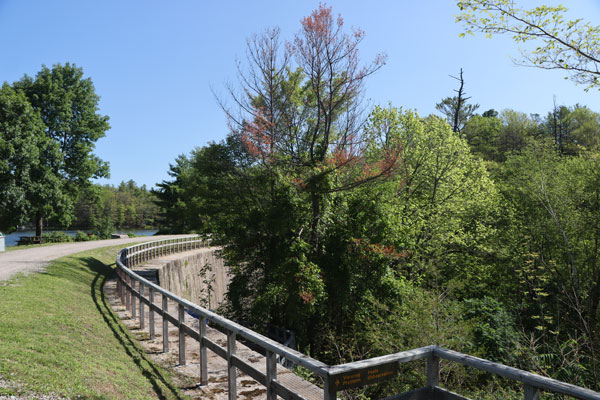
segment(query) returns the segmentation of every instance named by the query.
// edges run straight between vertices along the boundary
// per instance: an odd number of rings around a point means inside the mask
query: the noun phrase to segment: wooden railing
[[[307,369],[323,380],[324,400],[336,399],[337,392],[378,382],[395,377],[399,364],[422,359],[427,360],[427,386],[393,397],[393,399],[416,400],[433,398],[442,400],[467,399],[439,387],[439,363],[442,359],[491,373],[522,383],[525,400],[538,400],[542,390],[585,400],[600,400],[600,393],[500,364],[435,346],[431,346],[340,365],[330,366],[292,349],[199,306],[168,291],[136,274],[131,268],[148,260],[166,255],[210,246],[210,240],[195,236],[176,238],[135,245],[122,250],[117,257],[117,292],[133,319],[139,319],[141,329],[145,329],[145,307],[148,307],[150,340],[155,338],[155,315],[162,317],[163,352],[169,352],[168,323],[178,328],[179,342],[179,364],[186,364],[186,336],[198,342],[200,346],[200,383],[205,386],[208,382],[207,348],[226,360],[228,367],[228,395],[231,400],[237,398],[236,377],[238,369],[266,387],[267,399],[272,400],[279,396],[286,399],[300,399],[304,397],[277,381],[277,358],[283,358]],[[251,343],[266,355],[266,374],[260,371],[236,355],[236,344],[239,337]],[[227,334],[227,345],[223,348],[206,336],[207,320]],[[185,323],[184,318],[186,309],[199,317],[199,327],[195,329]],[[178,311],[176,316],[169,314],[168,307],[169,299],[177,304]],[[157,303],[157,296],[161,297]]]
[[[236,369],[242,371],[267,388],[267,399],[275,399],[277,395],[291,399],[302,399],[297,394],[277,381],[277,355],[305,368],[327,381],[328,365],[296,351],[186,300],[152,283],[136,274],[130,268],[152,258],[174,253],[208,246],[210,242],[199,237],[185,237],[142,244],[130,247],[121,251],[117,258],[118,283],[117,288],[122,302],[131,313],[132,318],[140,318],[140,328],[145,329],[144,307],[149,307],[149,338],[154,339],[154,319],[156,314],[162,317],[163,352],[168,352],[168,323],[175,325],[179,331],[179,364],[185,364],[186,335],[200,343],[200,383],[205,386],[208,382],[207,348],[228,362],[228,381],[229,399],[235,399],[237,391],[236,384]],[[236,355],[236,342],[238,338],[243,338],[263,350],[266,355],[266,373],[261,372]],[[223,348],[206,337],[207,319],[227,334],[227,347]],[[196,330],[183,322],[186,309],[200,316],[199,328]],[[178,315],[174,316],[168,313],[168,299],[178,304]],[[160,302],[156,302],[156,296],[161,296]]]

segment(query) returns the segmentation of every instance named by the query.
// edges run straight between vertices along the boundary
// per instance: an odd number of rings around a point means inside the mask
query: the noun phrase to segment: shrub
[[[77,242],[79,242],[91,240],[87,233],[86,233],[82,231],[77,231],[75,236],[74,239]]]
[[[66,233],[61,231],[57,231],[55,232],[51,232],[43,234],[44,241],[49,242],[71,242],[73,241],[73,237],[72,237]]]
[[[108,217],[106,217],[101,219],[96,223],[94,227],[95,231],[94,233],[101,239],[110,239],[112,234],[115,229],[111,219]]]

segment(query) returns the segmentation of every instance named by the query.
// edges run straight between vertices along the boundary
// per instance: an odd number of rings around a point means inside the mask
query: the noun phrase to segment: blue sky
[[[225,97],[225,83],[236,84],[236,60],[244,60],[245,38],[268,27],[280,26],[283,39],[291,40],[300,27],[300,20],[319,5],[319,1],[207,1],[101,0],[0,0],[0,81],[14,82],[25,74],[34,75],[43,65],[70,62],[83,68],[86,76],[91,77],[101,98],[100,112],[110,117],[111,130],[97,143],[96,154],[111,164],[111,178],[99,182],[115,184],[130,179],[150,187],[167,178],[168,167],[178,154],[187,154],[196,146],[223,139],[227,133],[226,121],[214,98],[213,91]],[[480,104],[480,113],[491,108],[499,110],[507,108],[544,115],[551,109],[555,94],[558,103],[570,106],[578,103],[600,112],[600,92],[584,92],[583,88],[563,79],[565,73],[514,66],[509,56],[518,56],[517,45],[507,37],[476,37],[458,38],[462,26],[453,22],[458,9],[452,0],[385,0],[372,1],[338,0],[326,2],[344,18],[347,27],[359,27],[367,33],[361,47],[361,59],[368,62],[380,51],[388,55],[388,64],[366,82],[366,96],[371,103],[415,109],[422,115],[434,114],[436,102],[452,94],[457,82],[448,76],[457,74],[463,67],[467,93],[473,102]],[[568,2],[572,16],[585,18],[595,25],[600,23],[600,1],[578,0]],[[552,1],[523,0],[522,5],[556,4]]]

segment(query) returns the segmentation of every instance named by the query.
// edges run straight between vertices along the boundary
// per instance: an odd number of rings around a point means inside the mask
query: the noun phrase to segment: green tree
[[[533,121],[527,114],[512,110],[506,109],[499,114],[502,121],[502,128],[497,139],[497,149],[504,160],[505,155],[511,152],[518,152],[526,146],[527,139],[539,135],[539,127],[534,119]]]
[[[112,226],[122,229],[139,229],[157,226],[159,210],[154,202],[157,198],[146,189],[145,185],[138,187],[134,181],[125,182],[121,182],[118,187],[107,185],[92,185],[81,192],[75,205],[75,219],[73,226],[82,229],[100,230],[100,223],[104,224],[105,230]]]
[[[568,9],[562,5],[554,6],[541,6],[528,10],[520,8],[511,0],[460,0],[457,4],[461,12],[456,18],[458,22],[462,22],[465,28],[465,33],[481,32],[490,37],[495,34],[509,34],[518,44],[532,42],[535,48],[531,50],[520,50],[521,57],[516,61],[521,64],[546,69],[556,69],[565,70],[574,82],[585,85],[587,90],[598,87],[600,83],[600,46],[600,27],[592,25],[582,19],[569,20],[564,17]]]
[[[46,136],[57,144],[62,155],[52,166],[52,172],[62,182],[59,186],[70,203],[74,203],[81,188],[89,184],[90,178],[108,177],[108,164],[93,154],[96,141],[104,136],[109,127],[108,117],[98,114],[98,97],[90,78],[84,78],[82,69],[68,63],[54,65],[52,69],[45,67],[33,78],[26,75],[13,85],[17,90],[24,92],[35,111],[40,115],[45,127]],[[41,236],[43,217],[48,217],[53,207],[53,203],[48,203],[33,210],[37,236]],[[62,209],[64,221],[70,220],[72,216],[68,209],[72,207]]]
[[[171,167],[174,180],[159,185],[161,201],[172,216],[180,215],[180,220],[195,230],[212,233],[215,239],[224,245],[224,255],[235,273],[229,291],[230,315],[261,329],[266,320],[295,330],[302,346],[310,346],[312,352],[318,352],[325,340],[324,336],[308,334],[311,329],[323,332],[329,324],[345,325],[352,316],[335,310],[336,293],[348,283],[369,275],[366,268],[351,270],[344,265],[351,240],[350,232],[340,227],[349,207],[359,207],[352,194],[360,187],[373,185],[394,176],[402,149],[398,142],[379,145],[377,151],[369,151],[370,140],[363,128],[363,117],[358,106],[365,79],[383,64],[383,57],[361,68],[358,56],[358,46],[364,34],[360,31],[346,35],[341,17],[335,18],[330,9],[322,6],[302,21],[302,29],[290,46],[283,51],[276,28],[248,41],[248,66],[243,71],[241,95],[231,91],[234,100],[246,112],[240,115],[227,111],[232,131],[225,141],[195,150],[189,158]],[[364,289],[350,291],[350,298],[361,298]],[[378,286],[377,280],[361,279],[366,285]]]
[[[470,282],[472,292],[480,291],[489,281],[491,270],[485,260],[492,251],[490,242],[494,232],[491,227],[499,200],[494,186],[482,161],[472,155],[468,143],[440,119],[435,117],[420,118],[412,112],[401,113],[393,108],[384,119],[383,126],[392,126],[392,136],[403,143],[403,156],[397,182],[386,195],[378,194],[379,201],[387,205],[386,213],[381,219],[388,222],[385,234],[396,248],[407,253],[403,263],[403,275],[415,281],[423,281],[427,288],[462,288],[464,282]]]
[[[554,140],[557,148],[562,154],[573,155],[579,154],[587,150],[593,150],[597,149],[600,141],[600,115],[586,107],[578,105],[573,106],[575,107],[557,106],[547,115],[545,122],[546,129]]]
[[[514,289],[506,293],[516,306],[519,323],[536,344],[534,350],[538,355],[531,368],[550,371],[553,376],[574,383],[597,387],[599,374],[598,365],[598,309],[600,302],[598,255],[600,235],[597,225],[599,208],[598,195],[599,164],[597,153],[588,153],[575,157],[562,157],[551,140],[531,140],[521,153],[509,156],[498,181],[510,221],[504,228],[501,235],[510,269],[514,271],[514,278],[506,280],[505,287]]]
[[[497,143],[502,131],[502,120],[496,116],[483,116],[475,115],[469,119],[463,130],[463,134],[470,146],[473,153],[478,155],[487,160],[500,161],[500,156],[498,150]]]
[[[198,212],[195,217],[194,214],[190,209],[194,196],[197,196],[196,190],[193,190],[191,183],[193,179],[190,158],[195,158],[198,151],[194,151],[189,159],[186,155],[179,155],[176,159],[174,164],[170,164],[168,174],[173,180],[164,180],[160,183],[156,184],[156,188],[152,190],[152,194],[156,197],[155,202],[159,209],[159,212],[163,222],[160,230],[172,233],[189,233],[202,227],[195,224],[191,221],[197,221],[200,216]]]
[[[493,227],[500,199],[482,161],[471,154],[468,144],[441,119],[436,117],[421,118],[413,112],[390,107],[375,107],[365,127],[371,142],[367,156],[377,157],[385,143],[402,142],[403,152],[398,175],[361,187],[336,199],[336,212],[331,217],[331,228],[327,231],[328,267],[326,271],[326,307],[322,308],[328,316],[326,335],[329,339],[322,354],[333,356],[332,363],[385,354],[434,343],[465,351],[473,350],[473,322],[461,317],[461,296],[478,296],[491,290],[489,286],[502,278],[504,271],[497,271],[488,260],[495,251],[495,231]],[[408,389],[393,384],[385,388],[379,387],[369,390],[369,396],[380,397]],[[406,370],[406,375],[411,382],[419,382],[414,372]],[[460,370],[448,374],[460,381]]]
[[[573,107],[569,116],[570,123],[572,124],[573,129],[571,133],[573,144],[581,149],[592,150],[598,150],[600,143],[600,114],[597,113],[584,106],[577,105]]]
[[[0,229],[10,231],[27,220],[28,216],[37,213],[45,213],[45,215],[62,217],[70,212],[70,204],[63,191],[64,184],[55,174],[54,166],[63,160],[57,144],[45,135],[44,126],[39,115],[31,106],[23,92],[15,90],[5,83],[0,90]]]

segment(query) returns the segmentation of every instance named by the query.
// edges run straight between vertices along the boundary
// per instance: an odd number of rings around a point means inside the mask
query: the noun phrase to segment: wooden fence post
[[[327,376],[323,378],[324,380],[324,400],[336,400],[337,396],[337,391],[336,393],[335,387],[331,381],[333,379],[328,376]]]
[[[129,313],[130,310],[131,298],[131,293],[130,286],[131,278],[130,276],[126,274],[125,279],[125,284],[126,300],[125,305],[126,303],[126,309]]]
[[[228,400],[236,400],[237,396],[237,390],[236,383],[237,375],[236,368],[233,363],[231,356],[236,354],[236,333],[229,331],[227,333],[227,354],[228,376]]]
[[[273,387],[272,382],[277,380],[277,354],[267,350],[266,353],[266,382],[267,396],[267,400],[277,400],[277,395]]]
[[[168,300],[165,294],[163,294],[162,297],[162,309],[163,313],[162,318],[163,318],[162,323],[163,346],[163,354],[169,351],[168,325],[168,321],[166,315],[168,312]]]
[[[140,295],[139,299],[139,303],[140,323],[140,329],[145,329],[145,325],[144,304],[143,300],[144,296],[144,284],[140,281],[138,286]]]
[[[121,295],[121,280],[120,271],[117,264],[116,269],[117,276],[116,287],[116,292],[120,299],[121,303],[122,306],[123,302],[123,299]]]
[[[531,386],[526,384],[524,387],[524,399],[527,400],[539,400],[540,398],[540,393],[538,388]]]
[[[204,343],[206,332],[207,318],[203,317],[199,319],[199,326],[200,342],[199,340],[200,348],[200,385],[207,385],[208,381],[208,373],[207,368],[208,370],[207,348]]]
[[[132,290],[131,305],[132,305],[131,310],[131,316],[134,321],[137,317],[137,313],[136,296],[134,292],[135,290],[135,286],[136,280],[132,278],[131,281]]]
[[[151,286],[149,289],[149,332],[150,340],[154,340],[155,338],[155,322],[153,306],[154,302],[154,290]]]
[[[121,269],[119,267],[118,272],[118,282],[120,283],[119,288],[119,293],[121,304],[122,305],[126,304],[125,303],[125,287],[123,277],[123,273]]]
[[[439,386],[439,361],[440,361],[439,357],[433,356],[427,357],[427,386],[433,388]]]
[[[184,306],[182,304],[178,304],[178,317],[179,327],[178,325],[179,333],[179,365],[185,365],[186,363],[185,335],[182,326],[184,322],[185,312]]]

